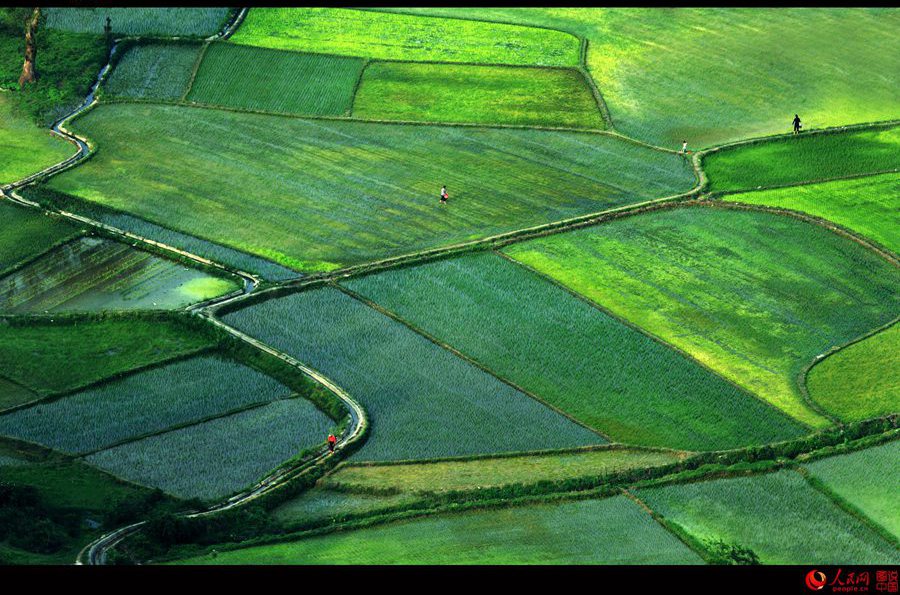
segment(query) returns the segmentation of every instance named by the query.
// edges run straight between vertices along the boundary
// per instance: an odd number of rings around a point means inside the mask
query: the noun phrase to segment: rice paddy
[[[225,23],[229,12],[229,8],[164,8],[108,7],[74,8],[45,8],[46,27],[51,29],[102,34],[109,16],[113,34],[135,36],[207,36],[218,32]]]
[[[75,153],[75,146],[40,128],[29,120],[27,116],[16,111],[10,99],[0,93],[0,186],[14,182],[19,180],[66,159]]]
[[[198,59],[202,48],[200,44],[151,43],[130,46],[119,60],[104,85],[104,92],[112,97],[139,99],[179,100],[187,90],[193,68]]]
[[[48,216],[38,211],[16,206],[6,201],[0,201],[0,270],[0,274],[4,274],[26,262],[79,235],[81,231],[63,219]]]

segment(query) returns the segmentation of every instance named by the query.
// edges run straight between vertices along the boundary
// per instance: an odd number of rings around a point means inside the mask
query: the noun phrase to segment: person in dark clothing
[[[336,438],[333,434],[329,434],[328,439],[327,438],[329,451],[331,453],[335,452],[334,451],[337,439]]]
[[[801,121],[799,117],[799,115],[795,114],[795,116],[793,120],[793,132],[794,134],[798,134],[800,133],[801,125]]]

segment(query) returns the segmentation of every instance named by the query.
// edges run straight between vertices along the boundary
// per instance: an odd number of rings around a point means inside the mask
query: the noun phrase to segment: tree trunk
[[[25,59],[19,81],[19,86],[22,87],[28,83],[34,82],[37,78],[37,73],[35,65],[37,49],[36,48],[35,37],[41,13],[39,8],[34,8],[31,17],[26,24],[25,31],[25,38],[26,42],[25,53]]]

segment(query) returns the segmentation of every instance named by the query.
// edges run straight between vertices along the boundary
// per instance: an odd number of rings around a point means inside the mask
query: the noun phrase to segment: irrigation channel
[[[89,141],[65,128],[68,123],[97,104],[96,93],[111,69],[119,44],[124,41],[140,41],[141,37],[123,37],[112,42],[106,65],[102,68],[84,101],[71,112],[53,123],[50,128],[53,133],[77,147],[77,152],[65,160],[20,180],[0,187],[0,197],[26,207],[39,209],[100,230],[112,236],[151,246],[178,257],[226,272],[242,279],[243,289],[186,307],[188,312],[199,316],[238,339],[293,366],[334,393],[347,407],[350,422],[338,441],[333,456],[325,447],[291,465],[279,468],[250,488],[204,510],[183,513],[183,518],[202,518],[242,506],[286,485],[309,472],[329,457],[336,456],[363,437],[368,421],[364,408],[329,378],[292,357],[269,346],[222,322],[214,314],[219,308],[268,293],[287,290],[296,291],[363,273],[398,267],[480,249],[492,249],[519,241],[594,225],[615,218],[671,206],[678,201],[705,202],[716,197],[704,194],[708,184],[702,165],[703,155],[728,147],[757,143],[786,135],[741,140],[693,153],[689,159],[697,180],[696,186],[686,192],[483,238],[357,265],[325,273],[318,273],[276,283],[258,292],[261,279],[251,273],[226,266],[198,255],[72,212],[45,207],[14,192],[20,188],[35,183],[75,166],[91,155]],[[75,560],[76,565],[105,565],[108,552],[147,524],[144,520],[106,533],[84,547]],[[228,39],[242,23],[249,9],[241,8],[221,31],[205,39],[206,43]],[[881,122],[810,131],[815,134],[885,125]],[[610,129],[606,134],[637,142]],[[814,223],[825,224],[817,218],[808,217]],[[659,147],[652,147],[665,152],[675,152]],[[859,235],[847,233],[859,241]],[[756,207],[760,210],[771,210],[765,207]]]

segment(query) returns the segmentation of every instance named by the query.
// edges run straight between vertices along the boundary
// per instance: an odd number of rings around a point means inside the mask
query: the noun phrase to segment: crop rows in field
[[[185,107],[116,104],[100,106],[76,121],[75,127],[105,148],[89,161],[48,181],[50,188],[133,213],[152,222],[260,256],[301,271],[319,271],[440,246],[686,191],[694,185],[694,171],[684,159],[600,134],[316,121]],[[450,204],[440,206],[437,195],[442,184],[448,185]]]
[[[809,425],[822,426],[828,423],[802,400],[797,383],[798,374],[818,355],[891,321],[900,311],[900,271],[870,251],[816,225],[769,213],[697,207],[666,210],[613,221],[601,227],[575,231],[510,246],[505,253],[547,274],[617,314],[682,349],[711,368]]]
[[[38,312],[162,309],[176,308],[224,294],[239,289],[238,283],[231,279],[211,275],[130,247],[126,244],[90,237],[83,237],[58,248],[10,275],[0,279],[0,311],[15,314]]]
[[[796,437],[804,431],[798,424],[683,356],[527,270],[494,254],[478,254],[349,280],[344,284],[483,364],[490,369],[615,440],[629,443],[699,450],[726,449]]]
[[[59,29],[69,31],[102,34],[108,17],[114,34],[118,35],[192,36],[208,36],[216,33],[222,28],[228,15],[229,8],[124,8],[99,7],[95,8],[54,8],[44,9],[46,27],[50,29]]]
[[[895,538],[900,539],[900,518],[897,513],[897,494],[900,494],[900,476],[897,472],[897,461],[900,456],[900,441],[895,440],[886,444],[843,455],[822,459],[804,465],[809,472],[839,496],[864,513],[869,519],[887,529]]]
[[[75,152],[74,146],[53,135],[48,130],[43,130],[28,120],[26,115],[15,112],[11,100],[0,93],[0,185],[11,183],[26,177],[69,157]]]
[[[403,494],[388,496],[362,494],[330,490],[319,486],[315,486],[283,504],[273,511],[273,517],[290,525],[326,519],[334,519],[344,515],[364,513],[372,513],[380,509],[412,503],[419,499],[418,495]]]
[[[601,129],[606,126],[590,89],[580,72],[574,69],[515,68],[499,66],[374,62],[365,69],[353,106],[353,117],[372,119],[489,124],[533,125]]]
[[[231,38],[234,43],[288,50],[321,52],[331,54],[393,60],[540,65],[547,66],[577,66],[580,58],[580,40],[574,36],[559,31],[502,24],[440,18],[423,18],[366,11],[328,8],[255,8],[250,10],[244,22]]]
[[[219,415],[257,403],[271,401],[288,395],[290,391],[275,380],[243,365],[205,355],[141,372],[47,403],[40,403],[0,417],[0,433],[72,453],[91,452],[137,436]]]
[[[539,454],[468,460],[379,465],[345,465],[325,479],[323,486],[338,486],[343,490],[395,489],[405,493],[437,492],[451,490],[467,490],[516,484],[529,484],[544,481],[557,481],[579,477],[594,477],[636,468],[649,468],[677,462],[685,456],[681,454],[665,451],[651,451],[615,448],[574,452]]]
[[[698,564],[703,561],[675,537],[667,532],[636,504],[623,496],[602,500],[588,500],[558,504],[448,514],[347,532],[340,532],[284,543],[223,552],[214,558],[209,555],[192,558],[183,562],[193,564],[545,564]]]
[[[365,61],[357,58],[300,53],[226,43],[216,43],[211,45],[205,54],[187,99],[191,101],[234,108],[309,115],[344,115],[349,113],[353,100],[353,93]]]
[[[399,460],[567,447],[604,442],[601,438],[436,345],[401,324],[334,289],[324,288],[268,301],[225,316],[224,321],[297,358],[328,376],[362,403],[371,418],[370,436],[353,458],[360,460]]]
[[[304,450],[323,442],[333,423],[307,400],[295,398],[273,402],[266,405],[132,442],[91,455],[87,461],[116,475],[146,486],[158,487],[171,494],[184,498],[218,499],[253,483],[279,464]]]
[[[900,253],[900,211],[897,207],[900,196],[900,174],[885,174],[883,175],[800,186],[726,195],[723,200],[795,210],[823,218],[843,226],[876,242],[896,253]]]
[[[814,180],[833,178],[900,169],[900,127],[854,130],[848,132],[793,136],[716,151],[703,158],[703,167],[710,181],[709,190],[715,192],[732,192],[762,187],[796,184]]]
[[[210,347],[213,343],[208,336],[170,320],[129,318],[125,319],[112,318],[105,320],[90,320],[56,321],[48,319],[0,325],[0,375],[28,388],[42,396],[73,390],[115,375],[144,366],[183,356]]]
[[[785,470],[770,474],[673,485],[660,488],[636,490],[636,494],[655,511],[701,541],[718,539],[753,549],[763,564],[896,564],[900,559],[897,549],[860,520],[846,513],[825,495],[812,487],[795,470]],[[814,536],[809,535],[814,526]]]
[[[63,219],[50,217],[37,211],[16,206],[9,202],[0,201],[0,252],[0,273],[4,273],[22,262],[33,258],[49,250],[54,246],[78,235],[80,231]]]
[[[178,100],[186,92],[191,73],[202,47],[200,44],[153,43],[131,46],[119,60],[104,85],[105,92],[111,96],[140,99],[155,99]]]

